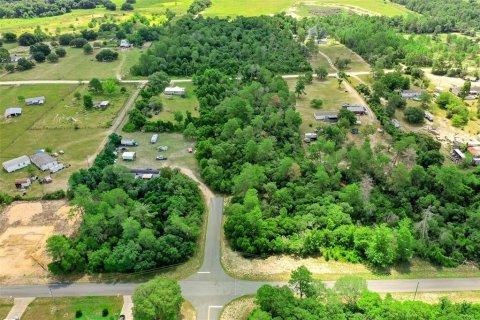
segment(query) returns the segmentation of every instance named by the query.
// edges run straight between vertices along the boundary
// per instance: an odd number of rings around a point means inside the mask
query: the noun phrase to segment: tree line
[[[194,253],[204,210],[203,202],[197,184],[177,170],[162,169],[159,176],[148,181],[134,178],[129,169],[122,166],[113,165],[115,158],[115,149],[120,143],[120,136],[112,135],[109,142],[90,169],[76,172],[69,179],[69,194],[72,199],[71,203],[82,213],[82,221],[78,233],[69,238],[64,236],[53,236],[47,240],[47,251],[53,260],[49,265],[49,270],[54,273],[91,272],[127,272],[138,271],[173,265],[185,261]]]
[[[29,18],[55,16],[62,15],[76,9],[93,9],[102,4],[107,10],[116,10],[116,6],[111,0],[58,0],[54,1],[42,0],[23,0],[19,1],[11,0],[2,0],[0,3],[0,18],[22,18],[27,19]]]
[[[307,48],[293,41],[292,34],[289,26],[293,18],[283,16],[269,17],[239,17],[233,20],[214,18],[195,18],[188,15],[181,18],[174,24],[167,24],[160,28],[158,41],[140,57],[139,63],[131,68],[132,75],[147,76],[158,71],[162,71],[172,76],[191,76],[197,73],[201,73],[209,68],[216,68],[229,75],[236,76],[241,68],[247,65],[259,65],[279,73],[300,72],[312,69],[306,59],[309,53]]]
[[[276,287],[269,285],[264,285],[258,289],[255,301],[258,306],[249,316],[248,320],[297,319],[347,319],[356,320],[371,319],[394,320],[398,319],[407,320],[443,320],[460,319],[471,320],[480,318],[480,304],[474,304],[465,302],[459,303],[453,303],[446,297],[439,298],[438,303],[430,304],[424,302],[411,300],[401,301],[396,300],[388,293],[384,299],[377,293],[368,290],[366,280],[355,276],[346,276],[338,279],[332,289],[327,288],[321,281],[313,279],[310,271],[303,266],[292,272],[288,286]]]

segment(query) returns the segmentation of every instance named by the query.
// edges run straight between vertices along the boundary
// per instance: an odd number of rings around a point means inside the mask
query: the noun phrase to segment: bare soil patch
[[[249,296],[243,296],[236,299],[232,301],[224,307],[220,316],[219,320],[246,320],[250,314],[257,306],[255,303],[255,296],[247,295]]]
[[[186,300],[185,299],[181,306],[180,315],[178,320],[196,320],[197,318],[196,310],[190,302]]]
[[[0,267],[0,284],[43,282],[48,281],[50,275],[47,268],[50,259],[46,253],[46,239],[55,234],[63,234],[70,236],[77,230],[80,222],[79,215],[72,211],[66,201],[42,201],[40,202],[16,202],[6,208],[0,215]]]

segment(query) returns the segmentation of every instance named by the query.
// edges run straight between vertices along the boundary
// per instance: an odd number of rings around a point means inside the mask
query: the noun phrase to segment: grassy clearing
[[[135,12],[146,16],[151,19],[156,23],[160,23],[163,19],[162,15],[164,15],[166,9],[168,8],[178,14],[184,14],[193,0],[180,0],[176,1],[170,0],[137,0],[134,6],[135,10],[130,12],[120,11],[119,9],[124,0],[112,0],[117,6],[117,11],[109,11],[102,8],[83,10],[75,10],[69,13],[59,16],[39,18],[19,19],[21,18],[11,19],[0,19],[0,33],[9,32],[21,33],[31,31],[39,25],[48,35],[54,35],[60,33],[70,32],[87,27],[88,23],[94,18],[112,17],[117,22],[121,22],[131,17]]]
[[[0,319],[5,319],[11,309],[13,305],[13,299],[5,298],[0,298]]]
[[[196,311],[194,307],[188,300],[184,300],[181,306],[180,315],[179,319],[177,320],[196,320],[197,318],[197,316]]]
[[[239,1],[235,0],[212,0],[213,4],[211,8],[207,9],[205,13],[206,16],[252,16],[273,14],[281,12],[297,5],[298,0],[266,0],[262,1],[250,0]],[[304,2],[313,6],[326,5],[344,8],[347,10],[362,11],[368,11],[377,14],[389,16],[404,15],[411,12],[404,7],[381,0],[314,0]]]
[[[159,134],[158,142],[155,144],[150,144],[150,139],[153,133],[143,133],[139,132],[133,133],[125,133],[119,132],[125,139],[135,139],[140,146],[129,148],[129,151],[135,151],[137,154],[137,159],[134,161],[125,161],[121,160],[121,155],[119,155],[118,163],[127,167],[140,169],[145,168],[159,169],[165,167],[183,167],[188,168],[195,172],[198,172],[198,164],[193,154],[188,153],[187,149],[195,144],[191,141],[187,140],[180,134],[167,134],[165,133]],[[161,154],[165,156],[169,159],[166,161],[159,161],[154,158]],[[157,151],[158,146],[168,146],[168,151]]]
[[[328,72],[331,73],[335,73],[335,71],[330,65],[327,60],[323,55],[319,54],[315,54],[314,56],[310,57],[309,61],[313,69],[314,69],[320,66],[327,68]]]
[[[187,111],[191,112],[193,116],[198,116],[199,103],[194,92],[194,85],[190,83],[182,83],[178,86],[185,87],[187,91],[187,95],[185,98],[178,96],[173,96],[169,97],[162,94],[163,107],[163,111],[158,115],[153,116],[152,120],[158,120],[169,121],[174,122],[174,112],[179,111],[185,116]]]
[[[51,63],[47,62],[41,63],[37,63],[33,69],[4,75],[1,80],[3,81],[24,80],[88,80],[94,77],[101,79],[112,78],[116,78],[117,74],[122,76],[122,78],[128,77],[130,69],[138,60],[143,50],[139,49],[119,50],[119,56],[118,60],[109,63],[103,62],[99,62],[95,59],[95,55],[102,49],[95,49],[92,55],[85,55],[81,49],[66,47],[67,54],[66,57],[60,59],[58,63]],[[28,47],[19,47],[14,50],[20,53],[23,51],[28,52]]]
[[[226,305],[223,308],[219,318],[221,320],[247,320],[250,314],[257,305],[255,303],[255,299],[256,295],[245,295],[237,298],[233,300]]]
[[[68,178],[73,171],[90,165],[88,158],[95,154],[100,143],[108,133],[107,126],[117,115],[128,98],[128,94],[113,98],[99,96],[94,98],[99,100],[108,99],[112,101],[110,108],[104,111],[93,110],[86,113],[80,103],[74,104],[73,92],[78,91],[85,92],[86,85],[29,85],[27,86],[16,86],[0,87],[0,111],[2,115],[6,108],[20,105],[23,109],[23,113],[20,117],[6,120],[2,118],[0,122],[0,162],[23,155],[31,155],[38,149],[52,148],[53,151],[64,150],[65,154],[60,156],[60,162],[71,166],[51,176],[54,180],[53,184],[41,185],[35,182],[27,191],[27,196],[40,196],[44,193],[66,188]],[[0,190],[12,194],[17,194],[21,191],[16,190],[13,182],[16,179],[28,177],[32,174],[42,177],[48,174],[39,171],[32,165],[27,168],[12,173],[8,173],[2,169],[0,173]],[[23,102],[18,101],[18,96],[32,97],[46,95],[47,103],[42,106],[24,106]],[[68,119],[75,118],[75,122]],[[77,123],[78,129],[74,128]]]
[[[302,124],[300,128],[301,133],[311,132],[313,128],[321,124],[315,120],[313,116],[314,112],[323,111],[336,111],[340,110],[342,104],[347,103],[355,103],[357,102],[356,98],[346,91],[343,85],[339,90],[337,81],[333,79],[329,79],[325,81],[314,80],[312,84],[306,86],[306,95],[302,95],[297,99],[296,108],[301,115],[302,119]],[[313,99],[319,99],[323,100],[323,106],[319,109],[315,109],[310,106],[310,101]],[[287,80],[290,90],[293,91],[296,84],[296,80]]]
[[[415,299],[415,300],[433,304],[439,302],[440,298],[444,297],[448,297],[449,300],[455,303],[469,302],[472,303],[480,303],[480,291],[440,291],[438,292],[418,292],[415,297],[415,293],[390,293],[393,298],[400,301],[411,300]],[[387,294],[381,294],[382,298]]]
[[[361,57],[343,45],[335,42],[330,41],[329,44],[321,45],[319,46],[319,50],[325,54],[330,58],[333,63],[335,62],[336,58],[349,58],[351,61],[346,71],[349,72],[357,72],[370,71],[370,67],[368,63],[364,61]]]
[[[75,319],[95,320],[108,319],[113,315],[113,319],[117,319],[120,313],[123,303],[123,297],[73,297],[49,298],[36,298],[28,307],[22,317],[22,320],[52,320]],[[107,317],[102,317],[102,310],[106,308],[109,312]],[[81,310],[83,315],[82,317],[76,318],[75,314],[77,310]]]

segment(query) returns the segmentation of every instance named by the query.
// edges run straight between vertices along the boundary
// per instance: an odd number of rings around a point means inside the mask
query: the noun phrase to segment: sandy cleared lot
[[[0,284],[29,283],[33,281],[40,282],[49,281],[47,266],[50,260],[46,252],[46,241],[51,235],[58,234],[70,235],[79,227],[79,215],[74,213],[65,201],[44,201],[40,202],[16,202],[6,208],[0,215]]]
[[[236,299],[227,304],[222,311],[220,316],[220,320],[247,320],[250,314],[257,306],[255,303],[255,296],[249,296],[243,296]]]

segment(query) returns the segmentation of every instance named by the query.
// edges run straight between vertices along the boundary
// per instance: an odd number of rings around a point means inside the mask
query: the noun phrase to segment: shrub
[[[81,318],[83,316],[83,312],[80,310],[76,310],[75,315],[76,318]]]
[[[66,196],[66,194],[64,190],[58,190],[53,192],[47,193],[43,196],[42,195],[42,200],[57,200],[64,199]]]
[[[8,64],[5,66],[5,70],[9,73],[13,73],[15,70],[15,66],[12,64]]]
[[[422,108],[418,107],[407,107],[404,112],[405,120],[410,123],[415,124],[420,124],[424,122],[424,118],[425,114]]]
[[[134,9],[132,4],[125,2],[127,3],[123,3],[121,7],[121,10],[124,11],[130,11]]]
[[[35,64],[32,62],[24,58],[20,58],[17,64],[17,70],[22,71],[32,69]]]
[[[16,42],[17,38],[16,34],[8,32],[6,33],[4,33],[3,38],[4,42],[9,43],[11,43]]]
[[[88,43],[86,39],[82,38],[75,38],[68,44],[71,46],[76,48],[80,48],[84,47],[84,45]]]
[[[33,34],[29,33],[23,33],[18,39],[19,44],[22,46],[30,46],[38,42],[39,41]]]
[[[318,109],[322,107],[323,105],[323,100],[319,99],[312,99],[310,102],[310,106],[313,108]]]
[[[32,54],[34,60],[41,63],[42,62],[44,62],[46,58],[44,54],[45,53],[43,53],[39,51],[34,53],[33,52],[33,56]]]
[[[118,57],[118,53],[112,50],[108,49],[103,49],[95,56],[97,60],[97,61],[104,62],[110,62],[116,60]]]
[[[56,51],[54,52],[58,55],[57,56],[61,58],[66,56],[66,50],[63,48],[58,48],[54,50]]]
[[[54,54],[53,52],[48,55],[47,56],[46,58],[49,62],[54,63],[58,62],[59,58],[59,57],[55,52]]]
[[[107,317],[109,313],[108,309],[106,308],[105,307],[102,311],[102,317]]]
[[[93,53],[93,49],[91,45],[88,43],[86,43],[83,47],[84,54],[91,54]]]
[[[60,45],[66,46],[70,45],[71,41],[75,39],[75,35],[71,34],[63,34],[59,36],[58,40]]]

